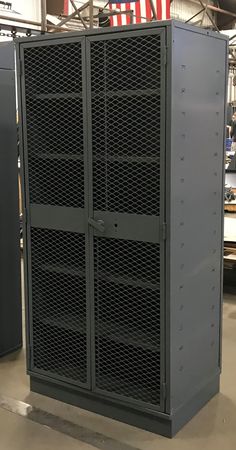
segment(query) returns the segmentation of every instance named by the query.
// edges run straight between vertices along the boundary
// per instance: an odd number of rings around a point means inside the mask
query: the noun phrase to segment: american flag
[[[127,0],[123,0],[119,3],[109,3],[109,8],[114,11],[115,10],[122,11],[133,10],[133,23],[140,23],[148,21],[152,18],[152,14],[151,5],[149,0],[139,0],[135,2],[127,2]],[[156,11],[158,21],[159,20],[164,20],[170,18],[170,0],[152,0]],[[117,26],[130,24],[130,14],[122,14],[120,15],[111,16],[110,21],[111,26]],[[64,10],[65,14],[69,14],[73,12],[73,8],[69,0],[64,0]]]
[[[124,11],[133,10],[133,23],[140,23],[148,21],[153,17],[150,1],[148,0],[141,0],[134,2],[128,2],[124,1],[120,3],[109,3],[110,10],[119,10]],[[157,20],[164,20],[170,18],[170,0],[153,0],[153,4],[156,11]],[[130,24],[130,14],[120,14],[122,15],[111,16],[111,26],[115,26],[126,25]]]

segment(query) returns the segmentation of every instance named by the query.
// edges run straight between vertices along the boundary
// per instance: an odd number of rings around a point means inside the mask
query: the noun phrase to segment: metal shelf
[[[92,100],[94,100],[98,98],[104,98],[104,97],[113,99],[116,98],[142,97],[146,96],[148,97],[152,97],[157,95],[160,96],[161,92],[160,88],[154,89],[128,89],[114,90],[110,90],[106,88],[106,90],[97,92],[96,91],[92,91]]]
[[[101,320],[99,328],[95,328],[95,334],[96,338],[103,338],[111,340],[111,341],[123,343],[125,345],[150,350],[151,352],[158,353],[160,352],[160,342],[158,339],[155,345],[153,342],[153,338],[147,334],[139,330],[135,330],[121,324],[109,323]],[[87,332],[85,324],[87,318],[76,317],[73,315],[67,314],[59,316],[52,316],[48,317],[38,318],[39,322],[52,326],[55,326],[67,330],[71,330],[75,332],[80,334],[84,334]],[[157,324],[157,328],[161,325]]]

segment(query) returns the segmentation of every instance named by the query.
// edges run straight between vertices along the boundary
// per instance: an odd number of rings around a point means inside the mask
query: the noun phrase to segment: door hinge
[[[167,64],[167,57],[168,47],[163,47],[163,63],[165,67]]]
[[[167,224],[164,222],[162,225],[162,240],[166,240],[167,238]]]
[[[32,364],[32,345],[29,345],[28,348],[28,367],[31,368]]]
[[[19,60],[19,64],[20,76],[24,75],[23,74],[23,61],[21,60]]]
[[[26,208],[24,208],[23,213],[23,219],[26,226],[28,222],[28,209]]]
[[[167,385],[164,381],[164,383],[162,383],[162,397],[164,401],[166,400],[167,396]]]

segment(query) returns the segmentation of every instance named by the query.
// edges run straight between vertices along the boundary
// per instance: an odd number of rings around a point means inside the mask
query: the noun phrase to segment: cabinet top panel
[[[86,36],[87,37],[97,35],[103,35],[116,33],[120,33],[132,30],[144,30],[144,32],[149,29],[166,27],[171,28],[175,27],[187,30],[196,33],[201,34],[208,35],[217,39],[228,40],[228,37],[222,34],[215,32],[203,29],[192,25],[186,24],[180,21],[172,20],[167,20],[165,21],[158,21],[146,23],[138,24],[134,24],[126,26],[115,27],[99,28],[95,28],[91,30],[87,30],[72,32],[65,32],[42,35],[31,37],[27,37],[21,38],[17,40],[16,45],[22,44],[29,43],[33,41],[37,41],[43,42],[61,38],[66,39]]]

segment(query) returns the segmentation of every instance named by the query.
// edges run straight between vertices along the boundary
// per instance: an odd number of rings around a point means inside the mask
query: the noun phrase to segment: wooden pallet
[[[235,214],[236,210],[236,201],[234,200],[230,202],[225,202],[224,205],[224,211],[230,212],[234,212]]]
[[[224,268],[232,270],[232,269],[236,269],[236,242],[225,242],[224,245]]]

